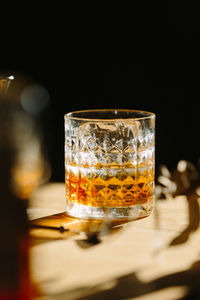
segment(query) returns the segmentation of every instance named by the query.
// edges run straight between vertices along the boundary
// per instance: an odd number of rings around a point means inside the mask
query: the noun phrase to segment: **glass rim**
[[[93,121],[110,121],[115,122],[113,121],[131,120],[135,120],[133,121],[140,120],[153,119],[156,117],[155,113],[147,111],[142,110],[124,109],[90,109],[88,110],[82,110],[72,111],[65,114],[64,117],[66,119],[72,120]],[[116,113],[116,118],[87,118],[75,116],[72,115],[75,114],[92,113],[96,113],[94,112],[100,113],[113,112],[115,115]],[[119,115],[117,118],[117,112],[132,113],[140,114],[138,113],[144,114],[144,116],[132,117],[124,117],[120,118]]]
[[[8,80],[9,81],[14,80],[14,76],[12,75],[6,75],[0,74],[0,80]]]

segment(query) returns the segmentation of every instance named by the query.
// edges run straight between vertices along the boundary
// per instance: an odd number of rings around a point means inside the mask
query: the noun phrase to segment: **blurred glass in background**
[[[32,286],[30,278],[29,269],[28,249],[29,247],[27,210],[28,200],[39,185],[47,181],[51,175],[51,171],[47,156],[43,139],[43,135],[40,124],[40,118],[44,109],[48,106],[49,100],[49,95],[47,91],[43,86],[33,83],[23,76],[0,76],[0,163],[1,167],[0,172],[0,203],[1,207],[0,214],[0,236],[1,240],[0,255],[0,299],[32,299],[35,292]]]
[[[12,119],[13,133],[13,138],[16,148],[16,156],[14,165],[12,171],[12,177],[13,179],[12,186],[16,194],[21,198],[26,199],[30,197],[37,186],[45,182],[50,178],[51,172],[45,149],[43,142],[43,138],[40,126],[39,116],[48,104],[49,99],[49,95],[45,88],[36,84],[31,84],[24,88],[20,96],[20,110],[15,111]]]

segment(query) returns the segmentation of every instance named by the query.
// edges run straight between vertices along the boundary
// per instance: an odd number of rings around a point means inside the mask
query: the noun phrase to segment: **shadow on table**
[[[176,168],[170,172],[165,165],[160,166],[159,175],[157,178],[157,199],[159,200],[167,198],[167,195],[174,197],[181,195],[185,195],[185,198],[187,202],[188,210],[188,224],[184,230],[169,243],[169,246],[174,246],[182,244],[188,241],[192,233],[196,231],[199,227],[200,219],[200,212],[198,200],[200,196],[200,160],[197,167],[190,162],[181,159],[178,163]],[[176,199],[173,200],[176,201]]]
[[[30,224],[31,225],[30,234],[34,239],[34,244],[45,243],[57,239],[66,239],[70,238],[75,235],[79,235],[81,231],[86,233],[86,239],[77,239],[76,243],[83,248],[87,248],[94,245],[98,244],[101,240],[99,237],[99,232],[101,236],[102,226],[102,221],[96,221],[80,220],[69,216],[65,213],[62,213],[54,215],[45,217],[31,221]],[[198,199],[199,198],[195,193],[191,193],[186,196],[187,203],[188,207],[188,224],[185,229],[174,238],[169,244],[169,246],[174,246],[179,245],[185,243],[189,240],[191,234],[196,231],[199,227],[200,217],[200,213]],[[104,224],[103,229],[103,234],[113,233],[123,227],[123,225],[127,223],[127,221],[118,222],[116,220],[114,224]],[[162,230],[160,222],[159,211],[155,209],[155,230],[161,229]],[[118,229],[115,227],[118,226]]]
[[[132,221],[123,219],[115,220],[89,220],[79,219],[71,217],[64,212],[61,213],[45,217],[33,220],[29,222],[29,232],[31,239],[32,244],[35,245],[43,243],[51,242],[52,240],[67,239],[72,237],[76,237],[75,241],[77,245],[83,249],[87,249],[93,246],[95,246],[103,241],[105,236],[110,236],[122,230],[125,225]]]
[[[199,197],[194,193],[191,193],[186,196],[188,208],[188,224],[184,230],[170,242],[169,246],[174,246],[182,244],[188,241],[190,237],[191,234],[196,231],[199,227],[200,218],[200,214],[198,200]]]
[[[82,287],[57,294],[52,295],[52,299],[59,300],[69,299],[90,300],[114,299],[116,300],[127,299],[140,296],[145,295],[168,288],[175,287],[183,287],[187,288],[187,294],[182,299],[186,300],[195,299],[195,300],[200,299],[200,287],[199,283],[200,273],[200,261],[197,261],[192,265],[190,269],[170,274],[160,277],[148,282],[144,282],[139,279],[136,272],[129,273],[123,276],[117,277],[112,280],[108,282],[103,282],[97,285],[93,286],[86,287]]]

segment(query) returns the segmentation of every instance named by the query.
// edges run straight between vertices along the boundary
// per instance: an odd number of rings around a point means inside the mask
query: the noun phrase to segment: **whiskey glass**
[[[105,110],[96,110],[76,111],[65,114],[64,118],[65,122],[65,174],[66,196],[66,210],[69,215],[74,217],[86,219],[130,219],[134,220],[146,217],[152,212],[153,204],[155,161],[155,114],[150,112],[133,110],[117,109],[111,109]]]

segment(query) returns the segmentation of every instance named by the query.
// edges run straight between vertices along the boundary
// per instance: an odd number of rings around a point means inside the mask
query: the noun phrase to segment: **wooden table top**
[[[30,260],[32,277],[42,294],[35,299],[47,300],[52,299],[114,299],[163,300],[182,299],[189,292],[199,292],[200,288],[199,280],[200,276],[200,241],[199,218],[199,198],[195,198],[194,203],[188,203],[187,198],[183,196],[157,201],[152,215],[144,219],[115,226],[109,234],[101,234],[99,243],[88,243],[84,232],[88,230],[88,222],[67,217],[63,212],[65,208],[65,190],[64,183],[49,183],[39,188],[30,201],[28,212],[31,223],[39,227],[30,230],[31,239]],[[92,228],[98,229],[102,225],[96,222]],[[70,230],[53,230],[53,226]],[[39,228],[41,224],[50,228]],[[42,218],[53,215],[53,217]]]

